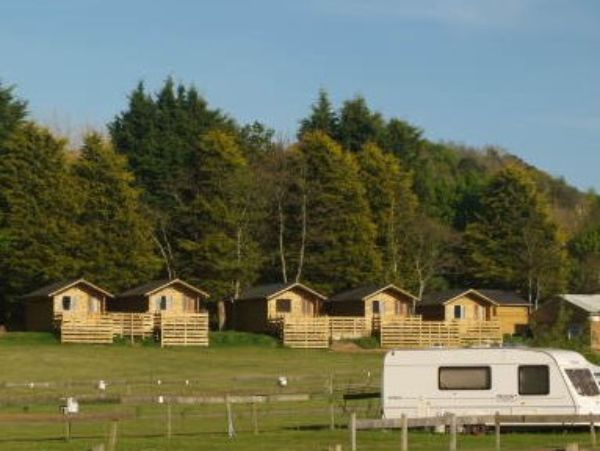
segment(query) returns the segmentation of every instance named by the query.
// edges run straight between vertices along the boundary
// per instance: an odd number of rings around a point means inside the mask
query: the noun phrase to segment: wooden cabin
[[[114,297],[111,293],[81,278],[76,280],[56,282],[42,287],[23,296],[22,300],[25,308],[25,325],[27,330],[34,331],[50,331],[54,329],[57,322],[67,315],[85,316],[104,313],[108,302]]]
[[[522,334],[527,331],[529,320],[529,303],[516,292],[506,290],[488,289],[453,289],[429,294],[424,297],[417,310],[422,316],[424,320],[449,321],[453,320],[460,321],[499,321],[502,334]]]
[[[477,289],[477,291],[497,303],[494,312],[494,316],[500,323],[502,334],[517,335],[526,335],[529,331],[529,325],[531,309],[529,301],[515,291],[510,290],[490,289]]]
[[[416,297],[392,284],[381,284],[358,287],[338,293],[329,298],[326,305],[326,311],[331,316],[365,317],[368,330],[377,330],[382,320],[400,318],[410,316],[417,301]]]
[[[301,283],[278,283],[251,287],[242,292],[237,298],[233,299],[231,310],[231,323],[234,329],[243,331],[258,332],[266,332],[270,330],[270,321],[286,318],[303,318],[321,316],[324,301],[326,297],[314,290]]]
[[[108,304],[108,310],[115,312],[130,312],[164,314],[174,314],[199,313],[204,310],[204,301],[210,296],[206,292],[194,286],[179,279],[164,279],[149,282],[132,288],[117,295],[117,297]]]
[[[424,296],[422,300],[417,308],[417,312],[421,314],[424,320],[446,321],[457,320],[491,320],[495,318],[494,309],[498,304],[478,291],[473,289],[455,289],[432,293]]]

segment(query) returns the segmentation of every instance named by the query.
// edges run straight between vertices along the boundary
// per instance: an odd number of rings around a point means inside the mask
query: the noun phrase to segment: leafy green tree
[[[572,238],[568,246],[571,255],[574,261],[571,283],[574,290],[581,293],[596,293],[600,291],[600,224],[591,224]]]
[[[352,155],[345,151],[328,136],[320,132],[312,132],[304,135],[297,148],[300,158],[304,180],[303,188],[306,201],[306,217],[304,261],[301,265],[300,278],[309,282],[326,291],[335,290],[357,285],[377,279],[381,272],[381,259],[376,246],[376,227],[372,220],[364,186],[360,178],[358,165]]]
[[[215,130],[207,133],[201,140],[197,149],[197,160],[196,175],[198,195],[182,212],[186,230],[179,243],[184,253],[183,259],[186,263],[181,272],[192,281],[199,280],[217,297],[231,294],[238,295],[241,288],[254,282],[260,269],[262,257],[255,236],[255,229],[264,208],[260,205],[259,185],[250,168],[236,136],[224,131]]]
[[[152,223],[140,200],[141,191],[134,187],[134,177],[128,168],[126,158],[115,152],[111,145],[95,132],[86,136],[79,156],[75,161],[73,167],[76,185],[81,196],[81,213],[79,220],[82,232],[81,258],[81,274],[116,291],[148,280],[156,276],[160,267],[160,262],[155,253]]]
[[[467,226],[465,241],[470,273],[484,285],[523,289],[528,294],[530,302],[536,305],[539,299],[545,295],[555,293],[564,289],[567,264],[566,257],[557,228],[551,220],[544,200],[538,192],[528,171],[516,166],[509,166],[497,174],[488,185],[481,199],[481,209],[475,220]]]
[[[0,263],[0,284],[4,300],[13,304],[16,297],[35,287],[47,282],[77,276],[81,268],[81,231],[77,223],[80,211],[78,190],[68,172],[64,141],[54,138],[47,130],[31,124],[26,124],[0,147],[0,202],[4,230],[8,238]]]
[[[390,153],[383,152],[376,144],[368,143],[355,155],[359,165],[359,176],[366,189],[366,195],[377,231],[377,244],[383,259],[383,273],[379,278],[402,285],[407,283],[409,276],[405,264],[407,257],[406,248],[403,244],[405,235],[416,214],[417,200],[412,190],[412,177],[402,166],[397,157]]]

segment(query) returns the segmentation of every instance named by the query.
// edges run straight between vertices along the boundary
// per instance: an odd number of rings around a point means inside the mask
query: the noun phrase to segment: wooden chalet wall
[[[527,306],[509,305],[500,305],[495,308],[496,318],[500,323],[501,329],[503,334],[508,334],[512,335],[517,334],[521,334],[525,332],[529,323],[529,309]]]
[[[319,298],[298,287],[294,287],[273,297],[268,300],[267,310],[268,318],[269,320],[284,318],[302,318],[319,316],[321,312],[321,302]],[[276,312],[277,300],[289,299],[291,302],[291,312]]]

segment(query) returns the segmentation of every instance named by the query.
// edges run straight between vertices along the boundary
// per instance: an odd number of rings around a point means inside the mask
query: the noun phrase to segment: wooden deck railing
[[[178,315],[162,315],[160,328],[161,346],[209,346],[209,322],[207,313],[187,313]]]
[[[383,322],[381,327],[380,336],[381,346],[388,348],[412,348],[435,347],[454,347],[465,346],[498,345],[502,344],[502,335],[499,321],[425,321],[417,317]]]

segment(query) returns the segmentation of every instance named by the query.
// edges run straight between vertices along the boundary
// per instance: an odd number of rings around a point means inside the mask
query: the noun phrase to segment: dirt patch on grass
[[[387,351],[380,348],[366,349],[359,346],[355,343],[347,341],[334,341],[331,346],[330,349],[335,352],[350,353],[384,353]]]

